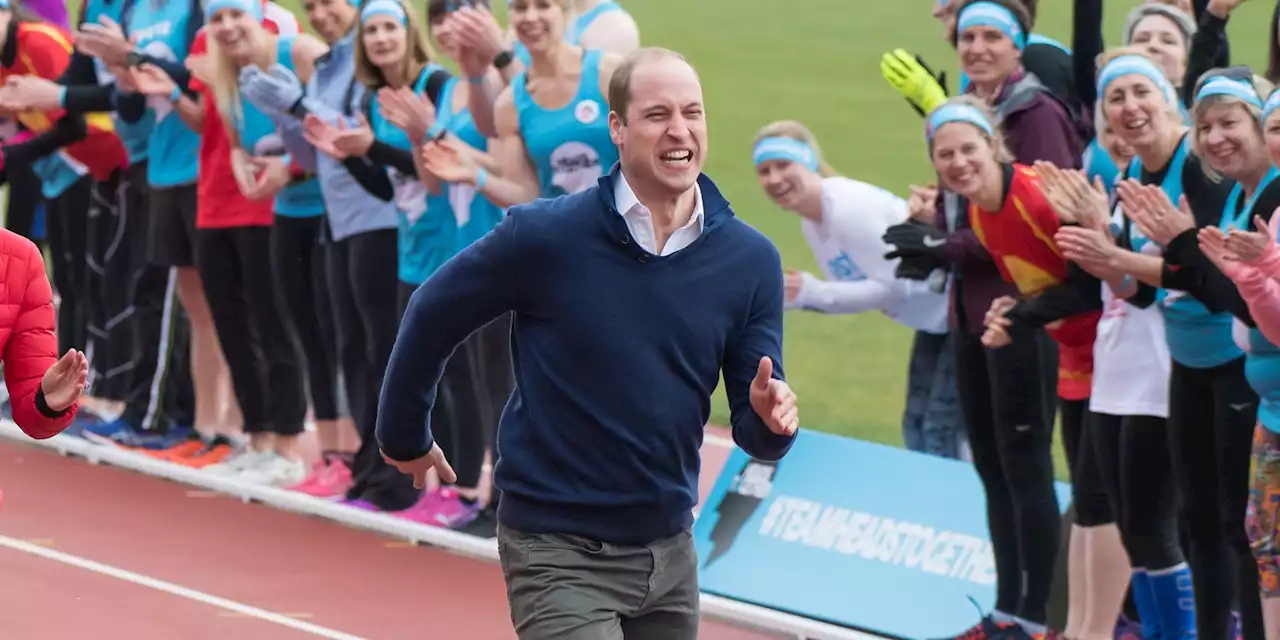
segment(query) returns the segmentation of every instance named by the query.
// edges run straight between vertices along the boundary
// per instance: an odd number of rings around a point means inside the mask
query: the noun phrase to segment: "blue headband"
[[[1265,122],[1280,106],[1280,89],[1277,89],[1270,94],[1262,109],[1262,120]]]
[[[228,9],[241,11],[254,17],[257,22],[261,22],[263,19],[261,3],[257,0],[207,0],[205,7],[205,22],[211,22],[214,15],[219,11]]]
[[[1153,82],[1161,91],[1167,101],[1171,104],[1178,104],[1177,94],[1164,72],[1149,59],[1143,56],[1129,54],[1117,57],[1103,66],[1099,73],[1097,83],[1097,94],[1100,98],[1105,95],[1107,86],[1120,77],[1135,74],[1144,76]]]
[[[1251,83],[1236,80],[1223,76],[1216,76],[1205,82],[1195,96],[1195,101],[1198,102],[1208,97],[1215,96],[1228,96],[1237,98],[1261,109],[1265,106]]]
[[[754,145],[753,152],[753,163],[757,166],[764,162],[771,160],[783,160],[799,164],[813,171],[818,171],[819,165],[817,154],[808,144],[792,138],[775,136],[763,138]]]
[[[1010,10],[996,3],[983,1],[972,4],[964,8],[957,19],[957,33],[961,33],[973,27],[983,26],[997,29],[1006,35],[1015,45],[1020,50],[1025,49],[1026,39],[1024,31],[1016,17]]]
[[[360,17],[363,23],[372,17],[380,15],[389,16],[397,20],[403,25],[407,25],[407,17],[405,9],[400,3],[395,0],[373,0],[363,7]]]
[[[995,136],[994,127],[989,118],[978,109],[970,105],[964,104],[944,104],[932,112],[926,120],[926,139],[931,141],[938,129],[947,124],[957,122],[964,122],[976,126],[990,136]]]

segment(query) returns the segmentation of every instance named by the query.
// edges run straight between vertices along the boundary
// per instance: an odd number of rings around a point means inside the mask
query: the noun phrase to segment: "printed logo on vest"
[[[593,123],[599,118],[601,111],[600,105],[596,101],[588,99],[578,102],[574,109],[575,117],[581,124],[588,125]]]

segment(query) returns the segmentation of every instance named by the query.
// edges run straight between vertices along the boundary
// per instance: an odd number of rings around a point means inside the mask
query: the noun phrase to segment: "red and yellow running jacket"
[[[1058,217],[1042,193],[1037,175],[1030,167],[1014,164],[1002,210],[989,213],[970,203],[969,220],[974,233],[995,262],[1004,279],[1016,286],[1023,297],[1034,298],[1052,288],[1065,285],[1068,275],[1068,263],[1056,245],[1054,237],[1060,226]],[[1100,310],[1070,316],[1047,325],[1045,330],[1058,343],[1060,351],[1058,393],[1064,399],[1077,400],[1089,398],[1093,365],[1093,348]]]
[[[72,41],[67,31],[48,23],[14,21],[9,26],[7,41],[0,51],[0,83],[12,76],[30,75],[57,81],[69,65],[73,49]],[[85,114],[87,133],[85,138],[60,150],[65,158],[84,167],[97,180],[106,180],[117,170],[128,166],[127,152],[114,131],[114,124],[109,113]],[[16,115],[17,120],[35,135],[45,132],[67,114],[64,109],[49,111],[26,111]]]

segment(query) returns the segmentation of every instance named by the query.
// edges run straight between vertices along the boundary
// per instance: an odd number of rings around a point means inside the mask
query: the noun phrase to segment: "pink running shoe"
[[[430,518],[424,523],[448,529],[454,529],[462,527],[474,520],[480,513],[482,506],[478,501],[474,501],[469,504],[463,501],[454,488],[446,488],[441,491],[436,503],[427,514]]]
[[[289,488],[295,491],[319,498],[332,499],[342,498],[353,483],[351,471],[343,461],[334,460],[327,463],[323,460],[319,460],[314,467],[311,474],[302,482]]]

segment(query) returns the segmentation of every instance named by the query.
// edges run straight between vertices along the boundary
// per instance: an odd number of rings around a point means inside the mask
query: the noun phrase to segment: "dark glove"
[[[938,262],[944,261],[943,253],[946,243],[947,234],[930,224],[914,220],[889,227],[881,239],[887,244],[894,245],[895,249],[885,254],[884,258],[888,260],[911,257],[926,257]]]
[[[940,268],[944,268],[945,264],[931,257],[921,255],[901,258],[894,274],[897,279],[926,281],[934,271]]]

